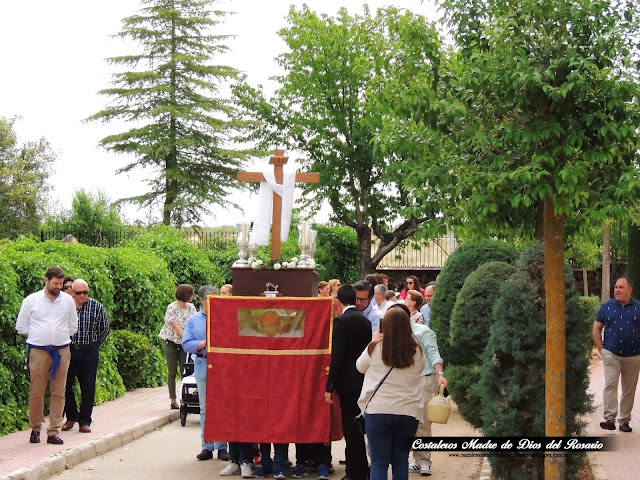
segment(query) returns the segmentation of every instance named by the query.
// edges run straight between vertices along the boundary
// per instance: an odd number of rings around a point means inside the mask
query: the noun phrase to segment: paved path
[[[616,451],[607,452],[590,453],[589,458],[594,476],[596,480],[640,480],[640,439],[640,400],[636,397],[630,424],[634,431],[630,433],[619,432],[619,430],[611,431],[601,429],[599,423],[604,420],[602,404],[602,393],[604,385],[604,374],[602,360],[591,367],[591,374],[589,392],[594,395],[594,401],[595,411],[585,419],[589,424],[586,431],[586,435],[603,437],[608,436],[615,437],[617,441]]]
[[[89,459],[130,442],[178,417],[178,411],[169,409],[168,391],[166,387],[140,389],[127,393],[121,398],[96,406],[93,412],[92,432],[87,434],[79,432],[77,423],[73,430],[61,432],[60,437],[65,441],[64,445],[52,445],[46,443],[46,434],[40,444],[29,444],[30,429],[0,437],[0,478],[23,479],[29,480],[47,478]],[[47,418],[44,426],[49,423]]]
[[[0,480],[11,479],[35,480],[48,478],[79,464],[122,446],[177,419],[179,415],[176,410],[169,410],[166,387],[157,387],[127,392],[124,397],[95,407],[91,434],[82,434],[75,428],[71,431],[60,433],[66,444],[60,446],[46,444],[46,436],[40,444],[29,444],[30,429],[0,437]],[[589,392],[594,394],[595,411],[586,418],[588,424],[586,436],[614,436],[619,440],[616,451],[588,454],[596,480],[640,480],[640,426],[640,401],[636,402],[630,424],[635,430],[631,433],[624,433],[617,430],[612,432],[600,429],[599,424],[603,417],[602,408],[603,369],[601,362],[592,366]],[[478,435],[455,413],[447,426],[434,426],[434,435]],[[443,459],[434,462],[434,470],[445,469],[449,461],[443,455]],[[444,476],[444,471],[434,472],[434,476]]]

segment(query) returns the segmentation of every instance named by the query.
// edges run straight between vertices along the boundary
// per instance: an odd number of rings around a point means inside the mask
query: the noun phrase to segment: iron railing
[[[441,238],[417,242],[413,240],[406,240],[386,255],[381,261],[376,268],[395,270],[399,269],[420,270],[438,270],[442,268],[449,255],[458,245],[457,240],[448,236]],[[372,255],[376,252],[379,244],[379,240],[372,240]]]

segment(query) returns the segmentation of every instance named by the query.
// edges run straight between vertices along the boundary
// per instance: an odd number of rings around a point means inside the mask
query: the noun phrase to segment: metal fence
[[[453,235],[432,240],[417,242],[409,240],[403,242],[385,256],[376,268],[395,270],[399,269],[420,270],[438,270],[442,268],[449,255],[459,244]],[[372,254],[375,253],[378,247],[379,241],[375,240],[372,243]]]

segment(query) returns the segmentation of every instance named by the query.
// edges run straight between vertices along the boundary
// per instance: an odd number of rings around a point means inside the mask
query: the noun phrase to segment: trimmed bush
[[[0,368],[0,435],[28,428],[29,379],[26,364],[26,344],[22,343],[17,346],[8,344],[0,340],[0,357],[2,361]]]
[[[174,298],[177,281],[174,275],[169,272],[165,262],[152,253],[146,253],[132,247],[122,247],[113,249],[109,249],[107,262],[110,268],[115,291],[114,301],[116,314],[111,320],[112,329],[125,329],[144,334],[150,339],[155,338],[163,324],[166,307]]]
[[[158,347],[154,346],[150,340],[143,335],[126,330],[111,331],[112,342],[117,352],[117,368],[126,389],[131,391],[135,388],[160,385],[167,376],[166,364]]]
[[[482,355],[489,338],[489,333],[494,305],[500,294],[500,288],[516,268],[506,262],[487,262],[479,267],[467,277],[458,295],[451,317],[451,343],[453,347],[450,352],[447,376],[450,381],[449,390],[463,418],[477,428],[482,428],[482,416],[479,408],[480,400],[479,384],[481,375]]]
[[[523,251],[517,270],[503,286],[494,308],[489,340],[483,355],[483,367],[480,387],[482,396],[483,434],[487,436],[545,436],[545,294],[542,274],[544,267],[544,258],[541,245],[537,244]],[[566,436],[579,435],[584,426],[580,418],[591,410],[591,397],[587,394],[588,382],[588,360],[585,342],[587,331],[591,329],[584,320],[587,312],[580,307],[570,269],[566,267],[566,321],[567,355],[566,378]],[[490,457],[494,477],[507,480],[523,479],[541,479],[544,475],[544,457]],[[567,474],[569,479],[581,460],[578,456],[572,455],[567,458]]]
[[[96,385],[95,404],[97,405],[123,396],[126,390],[121,376],[118,369],[118,353],[110,334],[100,348],[100,356],[98,369],[96,377]]]
[[[469,274],[485,263],[491,261],[499,261],[514,264],[517,257],[517,252],[514,246],[501,241],[484,240],[482,241],[464,243],[451,254],[440,273],[431,306],[431,319],[430,326],[437,334],[439,350],[446,364],[455,353],[452,350],[450,334],[450,325],[451,315],[459,292]]]
[[[21,306],[22,298],[17,291],[17,286],[19,279],[8,259],[2,256],[2,252],[0,250],[0,339],[14,346],[24,342],[24,339],[18,335],[15,329],[15,319]]]
[[[182,232],[175,228],[161,225],[148,232],[142,234],[127,241],[124,245],[136,248],[145,252],[152,252],[165,261],[169,270],[175,277],[177,284],[185,283],[193,285],[196,290],[204,284],[221,285],[225,282],[225,277],[219,269],[215,268],[210,261],[207,253],[185,238]],[[229,267],[234,263],[232,259]]]

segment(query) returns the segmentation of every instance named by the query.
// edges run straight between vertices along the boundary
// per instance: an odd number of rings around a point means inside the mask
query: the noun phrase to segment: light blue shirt
[[[206,355],[207,351],[206,347],[197,351],[198,344],[203,340],[206,340],[206,314],[202,311],[200,311],[188,318],[185,326],[182,341],[182,348],[187,353],[197,353],[202,355]]]
[[[421,375],[429,375],[435,372],[434,365],[439,363],[443,365],[443,361],[440,355],[437,343],[437,340],[435,332],[425,325],[417,324],[413,321],[411,321],[411,327],[414,334],[417,338],[421,346],[422,346],[425,357],[426,363]]]
[[[428,303],[424,302],[424,303],[420,309],[420,313],[422,314],[423,320],[423,324],[429,327],[430,323],[430,306]]]
[[[382,316],[380,310],[373,304],[376,303],[372,300],[369,304],[369,306],[364,310],[362,312],[369,320],[371,323],[373,336],[377,332],[381,317]]]

